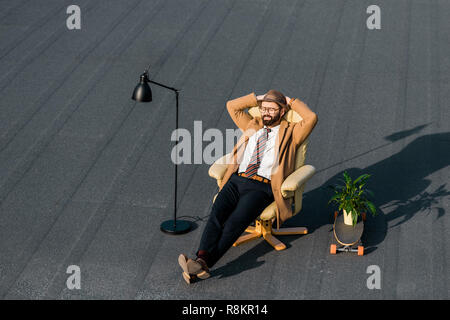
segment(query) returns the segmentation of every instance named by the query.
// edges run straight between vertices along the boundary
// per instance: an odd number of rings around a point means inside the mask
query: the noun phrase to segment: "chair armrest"
[[[215,161],[210,167],[208,172],[209,176],[217,180],[222,180],[223,177],[227,169],[227,158],[229,155],[228,153]]]
[[[286,178],[282,184],[281,189],[282,197],[287,198],[292,197],[294,192],[311,178],[314,174],[316,170],[312,165],[304,165],[296,170]]]

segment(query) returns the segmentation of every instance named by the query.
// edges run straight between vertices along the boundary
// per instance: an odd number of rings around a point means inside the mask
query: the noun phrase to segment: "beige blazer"
[[[297,148],[309,135],[315,126],[318,120],[317,115],[309,109],[305,103],[298,99],[292,99],[289,106],[302,117],[302,121],[295,123],[291,123],[283,119],[281,122],[275,147],[275,156],[279,160],[274,163],[271,176],[271,186],[277,207],[277,229],[285,221],[292,217],[292,198],[284,199],[281,193],[281,186],[286,177],[290,175],[295,169],[295,156]],[[233,173],[237,171],[241,162],[246,145],[250,136],[264,126],[261,117],[257,117],[253,118],[250,114],[246,112],[246,109],[258,106],[255,93],[252,93],[245,96],[228,101],[226,105],[229,113],[235,124],[244,132],[230,154],[232,158],[227,159],[227,169],[218,190],[220,191],[229,179]]]

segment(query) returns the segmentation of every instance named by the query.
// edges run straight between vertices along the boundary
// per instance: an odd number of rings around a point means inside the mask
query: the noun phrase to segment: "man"
[[[258,97],[253,93],[227,102],[227,109],[235,124],[242,130],[243,134],[234,148],[215,201],[212,207],[211,213],[202,235],[196,259],[190,259],[183,254],[179,256],[178,262],[183,270],[183,278],[189,283],[196,278],[205,279],[209,277],[209,270],[225,253],[246,229],[250,223],[256,219],[267,206],[275,200],[277,207],[277,228],[283,222],[292,216],[292,199],[284,199],[281,194],[281,185],[285,178],[294,171],[296,149],[309,135],[317,123],[317,115],[309,109],[307,105],[298,99],[292,99],[275,90],[269,90],[265,95]],[[282,118],[290,107],[304,119],[296,123],[290,123]],[[262,117],[252,117],[245,109],[258,106]]]

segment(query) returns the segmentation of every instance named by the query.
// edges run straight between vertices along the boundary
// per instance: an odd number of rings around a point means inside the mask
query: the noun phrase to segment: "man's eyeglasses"
[[[278,108],[271,108],[263,107],[259,107],[260,112],[262,113],[266,113],[266,112],[273,115],[274,114],[280,109]]]

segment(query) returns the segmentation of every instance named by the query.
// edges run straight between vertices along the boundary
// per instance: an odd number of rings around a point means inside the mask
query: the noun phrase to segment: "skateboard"
[[[361,218],[359,218],[355,226],[348,225],[344,224],[343,214],[339,215],[337,211],[335,211],[334,216],[334,222],[333,229],[334,237],[338,244],[331,244],[330,249],[330,253],[334,255],[337,251],[342,252],[357,252],[357,255],[360,256],[364,255],[364,247],[362,244],[361,239],[364,229],[364,223],[366,219],[366,214],[361,212]]]

